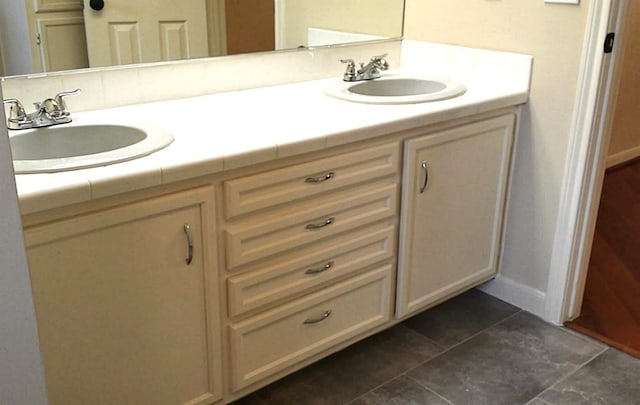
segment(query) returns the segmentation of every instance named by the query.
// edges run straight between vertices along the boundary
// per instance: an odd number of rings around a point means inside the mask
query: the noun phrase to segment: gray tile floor
[[[494,405],[603,404],[622,405],[640,404],[640,360],[566,329],[548,324],[530,314],[476,290],[471,291],[416,316],[386,331],[371,337],[262,389],[238,402],[238,404],[346,404],[359,405],[382,404],[489,404]]]

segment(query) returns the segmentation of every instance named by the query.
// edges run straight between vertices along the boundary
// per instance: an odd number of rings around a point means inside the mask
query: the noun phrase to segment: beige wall
[[[312,0],[280,0],[281,12],[281,23],[285,25],[286,38],[284,38],[283,48],[292,48],[307,43],[307,28],[310,27],[390,37],[398,37],[402,35],[402,15],[403,11],[402,0],[326,0],[322,1]]]
[[[502,275],[514,282],[544,293],[547,286],[548,274],[565,165],[584,37],[589,0],[582,0],[579,5],[546,4],[540,0],[407,0],[405,16],[405,38],[525,53],[535,56],[530,101],[523,112],[516,154],[516,162],[510,200]]]
[[[640,2],[634,0],[629,2],[628,19],[628,30],[626,34],[621,81],[617,98],[609,150],[609,159],[612,164],[617,164],[640,155]]]

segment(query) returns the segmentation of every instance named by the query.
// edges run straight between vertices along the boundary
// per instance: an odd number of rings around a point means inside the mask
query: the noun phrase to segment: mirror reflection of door
[[[25,18],[28,26],[28,36],[31,52],[31,58],[21,57],[19,65],[25,69],[16,73],[57,71],[89,67],[88,63],[82,9],[82,0],[40,0],[30,1],[26,0],[22,2],[3,3],[2,12],[8,13],[14,24],[19,24],[20,19]]]
[[[274,0],[225,0],[227,44],[227,53],[231,55],[241,53],[263,51],[270,51],[275,49],[275,11]]]
[[[89,1],[85,1],[84,18],[90,67],[93,67],[205,57],[209,54],[207,35],[207,15],[206,0],[156,0],[152,2],[141,0],[107,0],[102,10],[96,11],[90,7]]]

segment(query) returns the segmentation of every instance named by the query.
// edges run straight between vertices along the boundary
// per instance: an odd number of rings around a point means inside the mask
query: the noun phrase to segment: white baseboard
[[[612,155],[607,156],[606,161],[606,167],[608,168],[620,164],[638,157],[640,157],[640,146],[636,146],[636,147],[629,149],[623,151]]]
[[[546,295],[544,292],[522,284],[508,278],[498,275],[496,278],[480,286],[479,289],[484,292],[506,302],[529,312],[539,317],[543,318],[544,314],[545,300]]]

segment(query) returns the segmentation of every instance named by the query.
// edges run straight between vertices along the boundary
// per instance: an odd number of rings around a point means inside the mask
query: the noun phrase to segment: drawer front
[[[309,248],[296,252],[288,257],[279,257],[278,260],[256,270],[230,277],[227,282],[229,316],[234,317],[253,310],[296,297],[307,291],[332,281],[349,276],[359,270],[391,257],[395,254],[396,238],[396,226],[387,224],[381,224],[376,226],[359,229],[313,245]]]
[[[377,185],[368,190],[341,197],[316,206],[307,206],[298,211],[294,209],[261,218],[250,223],[231,225],[225,231],[227,269],[229,269],[315,242],[375,221],[394,216],[397,210],[397,184]]]
[[[243,214],[295,200],[302,199],[332,190],[397,173],[400,171],[400,143],[393,143],[356,152],[350,153],[271,171],[224,182],[225,214],[227,219]]]
[[[290,303],[242,323],[229,325],[232,390],[238,390],[346,340],[388,321],[391,315],[391,292],[392,266],[389,264],[331,287],[323,291]]]

